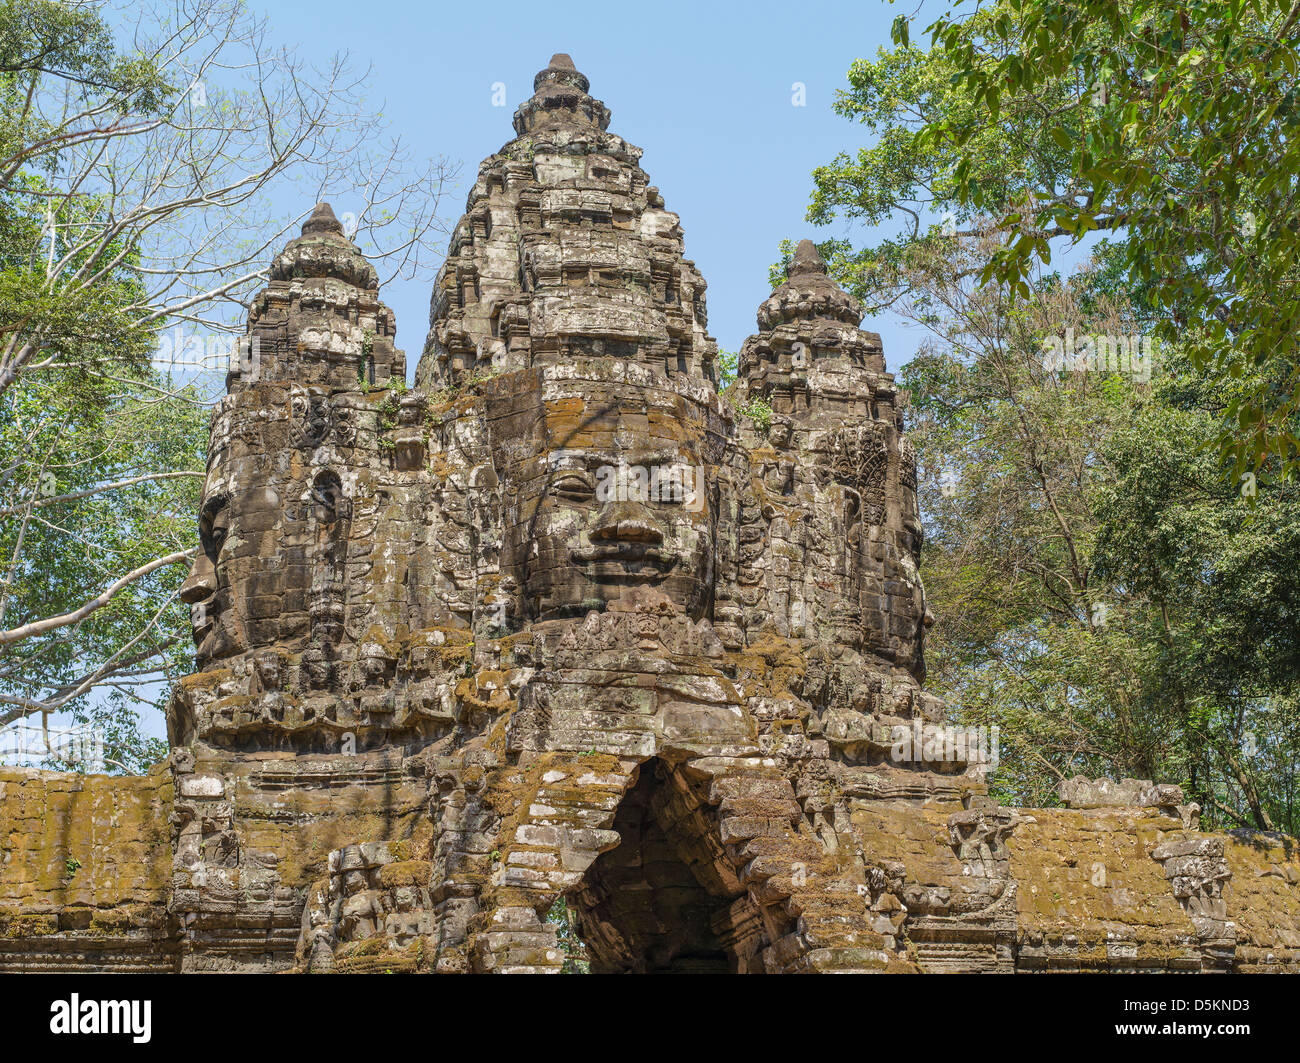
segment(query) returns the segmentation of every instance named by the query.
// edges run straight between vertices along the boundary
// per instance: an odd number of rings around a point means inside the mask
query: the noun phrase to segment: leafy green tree
[[[738,356],[736,352],[731,352],[719,349],[716,356],[715,365],[717,373],[717,381],[716,386],[719,393],[725,393],[735,381],[737,373]]]
[[[993,233],[938,244],[915,244],[885,279],[902,291],[894,310],[928,328],[934,337],[902,372],[911,396],[908,427],[924,472],[919,486],[928,535],[922,572],[938,619],[929,643],[929,683],[965,722],[1000,726],[1003,759],[994,779],[996,793],[1012,803],[1052,804],[1057,782],[1073,774],[1145,777],[1180,782],[1213,823],[1293,830],[1300,672],[1294,635],[1300,499],[1292,484],[1269,479],[1227,483],[1207,444],[1231,395],[1225,383],[1173,351],[1155,363],[1112,367],[1052,361],[1052,337],[1133,337],[1140,326],[1132,308],[1109,292],[1105,271],[1088,271],[1069,279],[1032,275],[1030,299],[1012,299],[1002,286],[980,283],[978,268],[998,238]]]
[[[1245,473],[1238,484],[1225,482],[1207,445],[1223,412],[1243,392],[1269,385],[1262,377],[1287,373],[1287,368],[1273,364],[1241,378],[1224,378],[1195,369],[1185,357],[1167,359],[1155,381],[1151,397],[1112,438],[1106,451],[1115,471],[1094,500],[1099,532],[1094,561],[1099,576],[1144,602],[1146,619],[1142,638],[1150,648],[1159,714],[1174,742],[1163,750],[1197,798],[1224,824],[1298,830],[1295,801],[1300,745],[1300,643],[1295,603],[1300,600],[1300,495],[1295,482]]]
[[[264,283],[266,262],[301,221],[275,206],[291,196],[306,212],[329,191],[357,242],[387,275],[417,270],[437,241],[439,195],[455,170],[441,160],[413,161],[399,142],[383,143],[384,128],[362,102],[365,80],[342,55],[315,71],[270,41],[266,25],[235,0],[147,3],[123,12],[102,3],[0,0],[0,695],[0,726],[61,711],[102,726],[112,737],[108,754],[118,770],[137,770],[157,752],[137,734],[136,713],[160,702],[165,681],[188,666],[189,619],[175,597],[194,547],[193,515],[203,474],[207,394],[196,387],[203,370],[224,369],[252,293]]]
[[[158,682],[184,674],[192,660],[187,609],[174,597],[194,535],[194,515],[202,482],[207,410],[192,388],[175,390],[158,374],[101,361],[122,384],[89,379],[71,370],[25,374],[0,397],[0,454],[16,457],[0,490],[0,572],[0,623],[5,641],[0,656],[0,720],[16,720],[34,709],[44,714],[62,709],[105,732],[109,765],[141,771],[160,751],[138,736],[137,713],[158,701]],[[135,574],[112,594],[105,592]]]
[[[557,937],[559,945],[564,954],[562,974],[590,974],[590,962],[585,945],[575,929],[576,916],[564,896],[559,896],[546,914],[546,922],[553,924],[557,927]]]
[[[895,260],[906,242],[980,220],[1001,238],[979,276],[1006,284],[1015,298],[1030,299],[1032,263],[1049,263],[1053,247],[1108,232],[1134,299],[1144,303],[1160,339],[1181,347],[1195,366],[1256,384],[1234,390],[1214,442],[1238,474],[1274,459],[1291,472],[1300,460],[1293,415],[1300,403],[1300,360],[1297,356],[1300,143],[1297,87],[1300,5],[1288,0],[1183,3],[1167,0],[999,0],[938,18],[929,28],[929,50],[911,46],[909,17],[895,19],[895,49],[854,63],[836,108],[877,135],[875,144],[818,169],[810,219],[823,223],[840,214],[873,222],[900,216],[910,219],[904,236],[848,255],[840,271],[873,305],[886,305],[898,294],[880,285],[879,268]],[[1276,362],[1289,372],[1254,375],[1251,368]]]

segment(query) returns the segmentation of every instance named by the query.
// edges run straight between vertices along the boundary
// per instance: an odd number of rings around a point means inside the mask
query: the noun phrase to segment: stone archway
[[[679,772],[658,757],[640,766],[636,781],[619,804],[612,827],[622,840],[595,860],[567,899],[575,916],[574,932],[584,942],[592,973],[700,973],[761,972],[760,950],[768,944],[761,919],[720,840],[716,812]]]

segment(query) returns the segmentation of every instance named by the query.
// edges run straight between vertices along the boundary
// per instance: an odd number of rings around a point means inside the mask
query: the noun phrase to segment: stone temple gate
[[[859,329],[863,308],[830,279],[811,242],[800,244],[785,282],[762,302],[730,396],[720,398],[702,276],[684,255],[682,227],[567,55],[555,55],[514,117],[515,137],[482,164],[433,291],[428,335],[412,388],[374,270],[324,203],[276,258],[248,317],[253,356],[236,368],[213,415],[198,559],[182,593],[193,609],[197,670],[176,686],[167,713],[172,756],[146,778],[115,778],[0,769],[0,970],[558,971],[565,959],[547,912],[563,897],[596,971],[735,971],[1300,970],[1300,864],[1292,841],[1271,834],[1204,834],[1176,787],[1074,780],[1063,787],[1064,809],[1002,809],[986,795],[987,744],[945,723],[945,704],[923,690],[926,611],[914,459],[878,335]]]

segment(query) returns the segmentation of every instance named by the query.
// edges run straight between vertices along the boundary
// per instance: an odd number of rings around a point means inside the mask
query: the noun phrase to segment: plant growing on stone
[[[590,974],[590,963],[585,946],[574,928],[575,917],[565,898],[560,895],[547,912],[546,921],[555,926],[557,939],[565,958],[562,968],[562,974]]]
[[[760,431],[765,432],[771,427],[773,411],[770,405],[765,399],[755,398],[737,407],[738,411],[753,421],[755,425]]]

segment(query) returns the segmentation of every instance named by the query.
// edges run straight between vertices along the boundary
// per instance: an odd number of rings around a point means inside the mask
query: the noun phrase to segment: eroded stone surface
[[[434,289],[429,333],[411,391],[375,274],[324,203],[278,257],[249,317],[249,346],[213,416],[200,557],[183,593],[194,609],[197,671],[177,685],[168,714],[172,759],[147,781],[1,772],[0,968],[149,966],[184,970],[559,971],[565,958],[548,912],[564,897],[595,971],[1002,971],[1068,968],[1295,970],[1300,963],[1300,865],[1288,839],[1202,835],[1176,787],[1070,780],[1059,810],[1000,809],[986,794],[989,745],[946,723],[944,703],[924,691],[925,602],[914,456],[902,432],[902,401],[859,305],[827,276],[811,242],[799,245],[787,280],[762,303],[730,397],[718,396],[701,276],[685,256],[682,229],[568,56],[555,55],[514,117],[516,137],[483,163]],[[55,873],[75,853],[86,874],[70,893]]]

